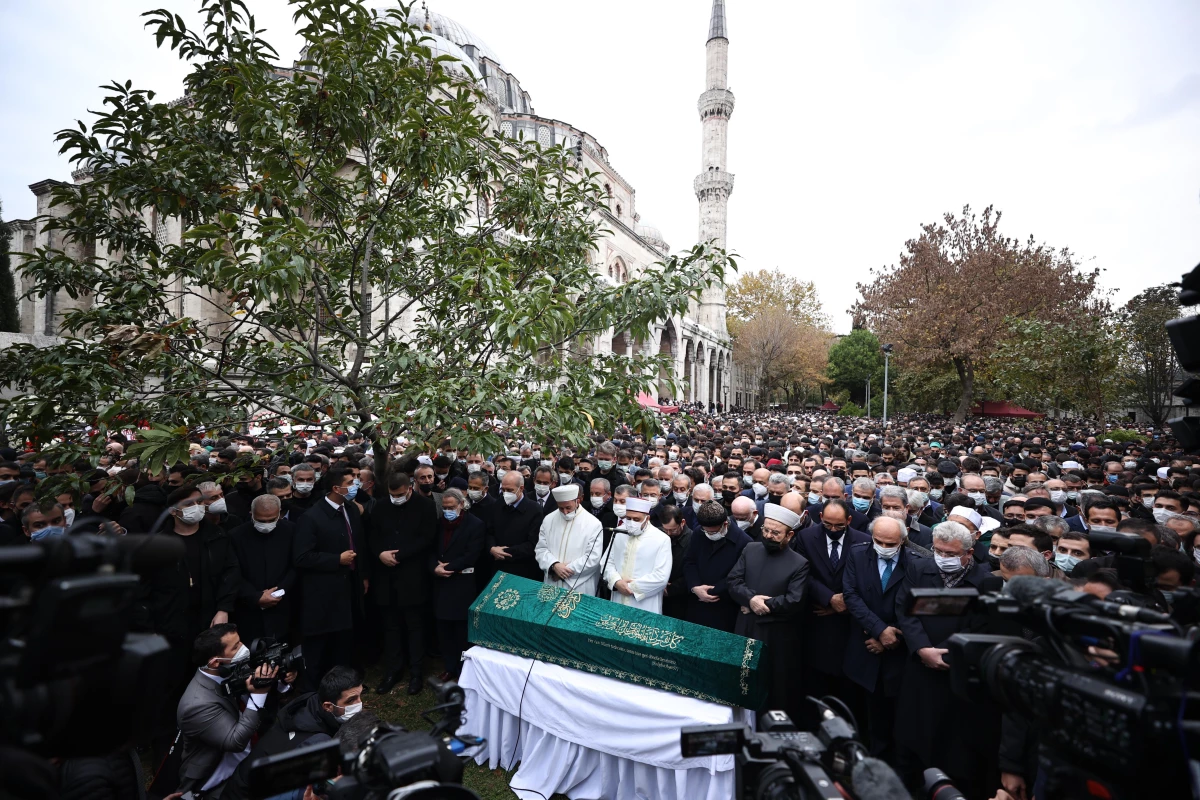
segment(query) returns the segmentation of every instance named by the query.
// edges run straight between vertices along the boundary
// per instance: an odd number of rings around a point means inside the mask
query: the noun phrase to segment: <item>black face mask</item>
[[[763,538],[762,542],[767,553],[772,555],[777,554],[782,551],[783,547],[782,542],[770,539]]]
[[[281,499],[280,502],[281,514],[287,514],[290,510],[292,506],[292,499],[288,498],[289,499]]]
[[[1026,482],[1026,476],[1014,476],[1010,479],[1013,486],[1019,488],[1024,486]]]
[[[418,488],[422,494],[427,495],[431,494],[433,490],[433,484],[418,484]]]
[[[990,566],[994,569],[998,569],[1000,560],[998,556],[995,556],[990,554],[987,556],[987,560]]]
[[[823,529],[826,535],[831,539],[838,541],[841,539],[844,534],[846,529],[838,531],[833,531],[829,529],[823,525]]]
[[[773,504],[780,504],[781,496],[770,494],[765,502]]]

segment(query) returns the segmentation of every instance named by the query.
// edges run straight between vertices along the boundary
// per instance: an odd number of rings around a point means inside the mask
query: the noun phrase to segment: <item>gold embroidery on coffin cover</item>
[[[508,589],[498,594],[493,602],[494,606],[503,611],[509,610],[517,605],[520,601],[521,596],[519,591],[515,589]]]
[[[727,706],[736,705],[729,701],[685,687],[665,681],[647,678],[613,668],[602,668],[592,664],[510,645],[485,641],[478,641],[474,643],[487,648],[594,674],[601,674],[652,688],[662,689],[688,697]]]
[[[613,632],[620,636],[642,642],[651,646],[669,649],[676,649],[677,645],[684,640],[684,636],[674,632],[606,615],[598,619],[594,624],[598,627]]]
[[[564,620],[569,618],[581,601],[581,593],[558,588],[548,584],[544,584],[537,594],[538,600],[544,603],[559,598],[551,612]]]
[[[480,625],[480,618],[483,608],[500,587],[508,573],[498,572],[499,578],[495,580],[490,587],[487,595],[482,602],[478,602],[475,607],[474,618],[474,624],[477,630]]]

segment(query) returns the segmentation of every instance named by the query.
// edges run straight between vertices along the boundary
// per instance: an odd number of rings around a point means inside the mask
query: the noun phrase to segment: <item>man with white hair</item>
[[[665,533],[651,524],[650,516],[653,506],[649,500],[631,497],[626,504],[626,515],[613,538],[603,563],[603,579],[612,592],[611,598],[613,602],[661,614],[663,594],[669,580],[672,566],[671,540]]]
[[[748,497],[738,497],[732,503],[730,509],[730,522],[748,535],[752,541],[761,541],[762,516],[759,512],[757,504]]]
[[[993,791],[991,771],[999,745],[999,713],[958,697],[951,688],[946,642],[952,634],[971,630],[973,616],[935,616],[911,615],[906,612],[914,588],[971,588],[978,591],[992,572],[986,561],[977,561],[973,554],[975,534],[956,521],[946,521],[933,530],[934,559],[913,559],[909,564],[896,601],[897,623],[910,656],[906,663],[901,694],[896,707],[896,741],[898,770],[909,786],[920,786],[923,769],[937,765],[967,797],[986,797]]]
[[[602,543],[603,527],[597,518],[580,510],[580,487],[576,482],[553,488],[551,493],[558,508],[557,512],[547,515],[541,523],[535,557],[544,574],[545,583],[569,589],[582,594],[595,595],[599,577],[599,570],[603,547]]]

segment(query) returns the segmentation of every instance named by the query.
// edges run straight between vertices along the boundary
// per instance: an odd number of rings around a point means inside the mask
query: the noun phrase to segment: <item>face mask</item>
[[[742,481],[744,486],[748,488],[753,485],[753,477],[750,475],[744,475]]]
[[[930,489],[929,493],[928,491],[929,496],[932,500],[939,501],[942,499],[943,493],[943,489]]]
[[[1176,517],[1177,513],[1164,508],[1153,508],[1152,513],[1154,518],[1158,524],[1166,524],[1167,521]]]
[[[478,463],[472,462],[467,464],[467,470],[469,474],[477,473],[481,471],[483,467]]]
[[[37,541],[54,536],[58,536],[63,534],[65,530],[63,526],[48,526],[45,528],[31,533],[30,537],[32,541]]]
[[[977,507],[986,505],[986,494],[982,492],[968,492],[967,496],[975,502]]]
[[[220,515],[226,513],[227,508],[225,498],[222,497],[214,501],[207,507],[207,511],[206,513],[214,515]]]
[[[814,505],[820,502],[820,497],[817,493],[809,491],[807,498],[809,505]]]
[[[503,492],[502,496],[506,505],[511,506],[517,503],[518,499],[517,493],[513,492]]]
[[[1137,467],[1137,462],[1133,461],[1126,461],[1122,464],[1126,470],[1135,470]]]
[[[448,476],[448,472],[446,473],[435,473],[435,479],[440,482],[446,480]]]
[[[75,512],[74,508],[64,509],[64,514],[65,526],[69,529],[73,523],[75,516]]]
[[[477,502],[482,499],[483,495],[484,494],[482,490],[468,490],[468,495],[469,499],[473,502]]]
[[[197,505],[182,509],[181,514],[181,521],[186,524],[191,525],[198,524],[204,519],[206,511],[203,506]]]
[[[351,500],[355,498],[360,487],[357,485],[353,485],[349,487],[345,495],[346,498]]]
[[[1193,551],[1193,560],[1200,566],[1200,548],[1195,548]]]
[[[322,474],[323,473],[319,470],[314,470],[314,480],[319,480]]]
[[[674,498],[678,504],[682,504],[686,502],[688,497],[687,492],[674,492],[673,495]]]
[[[1113,484],[1117,483],[1118,477],[1116,474],[1109,474],[1105,476],[1108,483]]]
[[[1116,532],[1116,528],[1111,526],[1093,525],[1095,526],[1089,526],[1088,530],[1094,532]]]
[[[903,522],[907,522],[907,514],[904,510],[892,509],[884,509],[882,512],[883,515],[897,520]]]
[[[34,471],[34,475],[37,481],[45,480],[47,473],[43,471]]]
[[[313,489],[315,484],[313,482],[303,481],[294,483],[294,488],[297,494],[306,495],[310,493]]]
[[[452,522],[456,520],[459,516],[459,512],[456,510],[443,510],[443,517],[448,521]]]
[[[244,643],[240,643],[239,648],[234,657],[228,660],[228,665],[224,665],[218,668],[223,672],[228,671],[228,667],[234,664],[248,660],[250,657],[250,650]],[[217,659],[223,662],[227,659]]]
[[[1011,481],[1012,485],[1018,488],[1023,487],[1026,482],[1026,476],[1022,475],[1023,476],[1012,476]]]
[[[890,559],[895,557],[901,548],[899,546],[885,547],[875,543],[874,548],[879,557],[885,559]]]
[[[865,513],[869,510],[871,503],[871,499],[865,498],[853,497],[852,502],[853,508],[861,513]]]
[[[618,504],[614,502],[612,509],[615,516],[619,519],[624,519],[626,512],[626,505],[623,503]]]
[[[767,553],[772,555],[777,554],[782,551],[783,547],[782,542],[771,539],[763,538],[762,543]]]
[[[761,498],[765,496],[768,491],[767,487],[762,484],[756,483],[751,487],[756,498]]]
[[[644,522],[639,522],[627,518],[622,520],[621,526],[624,531],[633,536],[637,536],[641,535],[644,529]]]
[[[498,480],[503,478],[505,474],[507,474],[508,470],[500,468],[496,468],[495,473],[496,477]]]
[[[606,472],[612,469],[614,463],[610,460],[604,460],[602,459],[597,461],[597,465],[600,470]]]
[[[541,459],[541,450],[534,450],[531,454],[531,459]],[[543,465],[549,465],[548,461]]]
[[[390,496],[389,497],[392,504],[398,506],[405,504],[409,500],[409,495],[397,496]]]
[[[1063,504],[1067,498],[1067,493],[1063,490],[1052,490],[1049,492],[1051,501],[1059,505]]]
[[[718,541],[726,536],[727,532],[727,528],[723,527],[719,532],[713,533],[705,531],[705,536],[711,541]]]
[[[547,496],[550,492],[550,487],[547,485],[539,484],[535,484],[535,493],[539,498],[543,498]]]
[[[963,566],[959,557],[949,556],[944,556],[935,554],[934,558],[939,570],[945,573],[953,573],[961,570]]]
[[[544,460],[539,460],[539,466],[545,467],[549,467],[552,465],[552,461],[549,458]]]
[[[698,513],[702,504],[700,501],[693,501],[692,504],[693,512]]]
[[[751,520],[735,520],[736,525],[738,526],[740,530],[744,531],[751,527],[753,523]]]
[[[1023,450],[1021,451],[1020,452],[1020,456],[1023,460],[1024,459],[1028,458],[1029,454],[1029,450]]]
[[[1142,503],[1145,508],[1149,509],[1153,509],[1154,496],[1150,496],[1142,498]]]
[[[253,525],[256,530],[261,533],[271,533],[277,526],[278,520],[270,522],[262,522],[254,521]]]
[[[999,568],[1000,557],[989,554],[987,557],[987,561],[989,565],[993,568],[993,571]]]
[[[1075,504],[1079,502],[1080,495],[1078,491],[1068,491],[1066,494],[1066,498],[1069,503]]]
[[[1070,573],[1074,568],[1082,559],[1078,557],[1063,553],[1055,553],[1055,564],[1065,573]]]
[[[564,518],[569,521],[575,519],[578,513],[578,509],[570,512],[560,512]]]
[[[605,502],[605,498],[602,496],[593,496],[590,498],[590,502],[593,508],[598,510],[603,506]]]
[[[0,487],[6,486],[15,483],[15,479],[0,479]]]
[[[343,723],[348,721],[362,710],[363,705],[361,702],[345,706],[343,714],[336,716],[337,720]]]

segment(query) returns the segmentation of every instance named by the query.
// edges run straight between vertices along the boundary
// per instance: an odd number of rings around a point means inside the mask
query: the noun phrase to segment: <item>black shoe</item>
[[[421,676],[419,674],[413,676],[410,680],[407,689],[407,695],[415,695],[420,693],[424,686],[424,682]]]
[[[398,671],[384,676],[381,682],[376,686],[375,691],[378,694],[386,694],[390,692],[400,680],[402,673]]]

